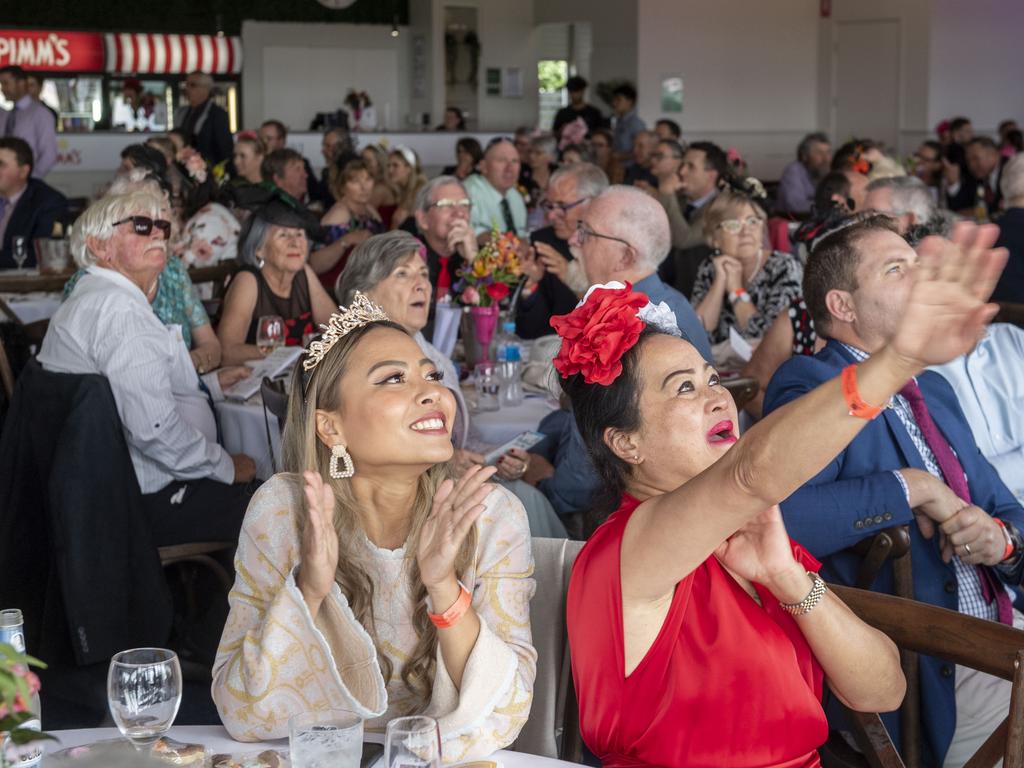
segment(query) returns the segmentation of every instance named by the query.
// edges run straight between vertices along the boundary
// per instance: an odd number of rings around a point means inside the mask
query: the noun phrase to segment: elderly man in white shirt
[[[235,541],[251,492],[256,465],[248,455],[229,455],[216,441],[216,426],[211,408],[177,326],[164,326],[153,311],[147,298],[165,264],[170,223],[160,216],[164,201],[147,191],[108,196],[94,203],[76,223],[85,238],[88,268],[71,295],[53,316],[38,359],[46,370],[62,373],[104,375],[111,386],[136,474],[153,525],[155,544],[164,545],[204,540]],[[206,384],[218,387],[217,376],[210,376]]]
[[[516,187],[520,172],[520,159],[514,144],[507,138],[500,136],[489,143],[480,162],[480,173],[471,175],[463,181],[463,185],[472,202],[470,222],[478,236],[489,236],[494,227],[503,232],[513,232],[520,236],[527,235],[527,211],[525,201]]]

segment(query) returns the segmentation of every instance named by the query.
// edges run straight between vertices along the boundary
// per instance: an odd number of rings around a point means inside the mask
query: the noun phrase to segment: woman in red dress
[[[658,766],[790,768],[819,766],[817,748],[826,740],[828,727],[821,705],[823,678],[844,704],[861,712],[897,709],[906,690],[896,648],[885,636],[862,622],[817,579],[818,562],[787,537],[777,504],[824,467],[880,409],[868,404],[884,403],[925,366],[952,359],[970,350],[996,309],[985,304],[1006,257],[990,249],[994,233],[958,234],[960,246],[934,240],[921,250],[923,261],[892,344],[849,372],[770,415],[738,440],[736,407],[714,371],[674,327],[674,316],[621,284],[594,287],[574,313],[551,320],[564,341],[555,361],[584,439],[605,485],[605,498],[619,507],[589,540],[574,565],[566,610],[583,739],[605,766]]]

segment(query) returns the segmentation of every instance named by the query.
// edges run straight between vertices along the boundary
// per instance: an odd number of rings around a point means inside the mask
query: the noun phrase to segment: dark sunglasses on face
[[[153,228],[155,227],[162,232],[164,241],[170,238],[171,222],[163,219],[153,219],[147,216],[137,215],[127,217],[121,220],[114,222],[111,226],[118,226],[125,223],[132,223],[135,234],[142,236],[149,236]]]

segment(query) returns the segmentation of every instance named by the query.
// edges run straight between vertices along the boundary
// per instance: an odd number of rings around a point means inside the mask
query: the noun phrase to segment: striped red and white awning
[[[240,38],[236,36],[226,36],[132,33],[106,34],[106,70],[111,73],[136,74],[186,74],[193,71],[201,71],[212,75],[241,73],[242,47]]]

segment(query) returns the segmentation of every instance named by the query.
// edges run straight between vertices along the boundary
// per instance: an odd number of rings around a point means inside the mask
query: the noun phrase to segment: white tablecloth
[[[2,293],[0,297],[7,306],[17,317],[20,322],[25,325],[42,320],[50,319],[61,304],[61,293],[30,293],[26,294],[8,293]]]
[[[267,426],[264,419],[264,409],[258,395],[254,401],[240,402],[226,400],[219,402],[215,406],[225,448],[230,454],[243,453],[254,459],[257,469],[257,478],[265,480],[274,474],[270,448],[267,438]],[[274,456],[280,465],[280,430],[277,418],[268,411],[267,415]]]
[[[486,446],[495,447],[507,442],[526,430],[535,430],[542,419],[557,408],[557,404],[545,397],[528,397],[517,407],[504,406],[496,411],[474,411],[470,417],[470,427],[469,444],[477,448]]]
[[[252,743],[234,742],[222,726],[181,726],[172,728],[167,735],[171,738],[184,743],[200,743],[207,747],[209,754],[258,752],[267,749],[275,749],[285,752],[289,751],[287,739],[270,742]],[[120,737],[119,731],[113,728],[69,730],[52,732],[60,740],[59,744],[47,743],[47,753],[70,747],[85,745],[99,741]],[[560,766],[571,766],[575,764],[557,760],[503,750],[491,757],[505,768],[556,768]],[[366,733],[365,737],[367,741],[383,743],[383,734]],[[43,766],[48,761],[44,757]]]

